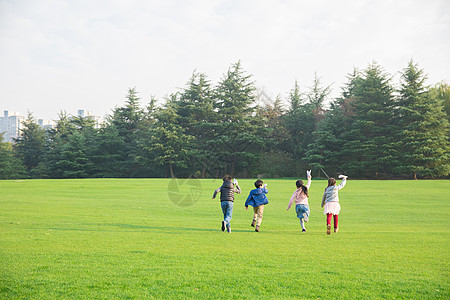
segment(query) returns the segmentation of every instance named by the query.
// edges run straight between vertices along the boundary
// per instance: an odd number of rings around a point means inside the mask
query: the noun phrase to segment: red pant
[[[331,225],[331,221],[333,214],[329,213],[327,215],[327,225]],[[334,215],[334,228],[338,228],[338,215]]]

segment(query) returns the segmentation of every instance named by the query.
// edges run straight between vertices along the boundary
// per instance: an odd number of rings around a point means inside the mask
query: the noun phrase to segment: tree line
[[[401,72],[400,82],[395,86],[392,79],[375,61],[363,70],[355,69],[349,74],[340,96],[326,105],[332,87],[323,85],[316,74],[310,90],[303,92],[296,81],[285,106],[279,97],[271,99],[257,89],[251,75],[246,74],[239,62],[233,64],[214,86],[204,73],[194,72],[183,89],[167,97],[160,106],[153,97],[143,108],[136,88],[129,89],[124,106],[113,109],[103,128],[95,128],[93,120],[88,117],[73,117],[61,112],[53,130],[43,130],[30,112],[19,137],[14,144],[0,143],[0,178],[75,178],[98,177],[183,177],[216,178],[228,174],[238,177],[297,177],[309,168],[319,177],[321,168],[331,175],[344,173],[356,178],[446,178],[450,173],[449,144],[450,88],[444,81],[432,87],[426,85],[427,75],[411,60]]]

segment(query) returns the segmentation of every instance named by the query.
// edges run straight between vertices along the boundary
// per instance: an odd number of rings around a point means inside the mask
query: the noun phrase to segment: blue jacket
[[[252,190],[251,190],[249,195],[245,203],[246,208],[249,205],[255,207],[257,207],[261,205],[265,205],[269,203],[266,194],[268,193],[268,189],[266,188],[257,188]]]

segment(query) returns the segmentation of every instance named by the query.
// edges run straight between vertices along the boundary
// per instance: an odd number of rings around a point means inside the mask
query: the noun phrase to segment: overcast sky
[[[398,74],[412,58],[429,76],[428,84],[450,80],[450,0],[309,0],[256,0],[252,1],[194,0],[0,0],[0,110],[16,111],[25,116],[29,110],[38,118],[55,119],[62,109],[73,115],[79,109],[89,110],[96,115],[103,116],[110,113],[114,107],[123,105],[129,87],[136,87],[143,105],[148,103],[152,95],[160,99],[183,88],[195,70],[206,74],[213,84],[217,83],[232,64],[240,60],[244,70],[253,77],[257,87],[274,97],[279,94],[284,100],[297,80],[304,92],[311,86],[316,71],[325,86],[332,84],[334,97],[339,94],[347,75],[356,67],[364,70],[372,60],[379,64],[398,81]]]

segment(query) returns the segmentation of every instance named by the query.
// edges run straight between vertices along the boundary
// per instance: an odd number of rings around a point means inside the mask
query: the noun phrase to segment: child
[[[341,207],[340,207],[338,195],[338,191],[344,187],[346,183],[347,176],[343,175],[339,175],[339,178],[342,178],[342,182],[336,187],[336,181],[333,177],[328,179],[328,186],[325,190],[323,195],[321,207],[324,207],[324,214],[327,215],[327,234],[329,235],[331,232],[331,222],[332,214],[334,217],[334,232],[336,233],[339,231],[338,226],[338,215],[340,211]]]
[[[221,187],[215,190],[212,199],[214,199],[219,191],[221,193],[220,198],[222,211],[224,216],[224,220],[222,222],[222,231],[225,231],[226,227],[228,233],[231,233],[231,229],[230,222],[232,218],[233,207],[234,197],[234,193],[241,193],[241,190],[236,179],[234,179],[234,183],[232,183],[232,179],[230,175],[225,175],[223,178],[223,183]]]
[[[268,199],[266,195],[264,195],[268,193],[267,184],[263,185],[263,181],[258,179],[254,184],[256,189],[250,191],[249,195],[245,203],[246,211],[249,205],[253,206],[254,213],[253,220],[250,226],[255,227],[255,232],[260,232],[260,225],[262,221],[264,209],[264,205],[268,204]],[[256,228],[255,226],[256,223]]]
[[[297,180],[296,183],[297,190],[293,194],[290,199],[287,209],[288,211],[295,200],[296,207],[295,205],[295,210],[300,221],[302,232],[306,232],[305,224],[303,223],[308,222],[309,216],[310,211],[308,201],[308,190],[311,184],[311,178],[310,171],[307,171],[307,175],[308,181],[305,187],[302,180]]]

